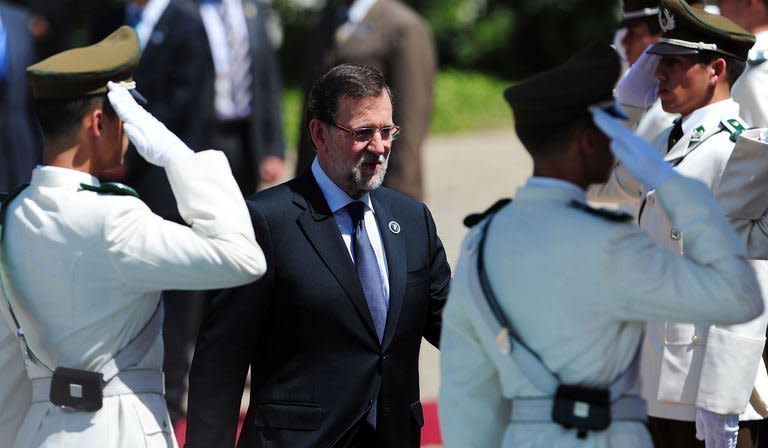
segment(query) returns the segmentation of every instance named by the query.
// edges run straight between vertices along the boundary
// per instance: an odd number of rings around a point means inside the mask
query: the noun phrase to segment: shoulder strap
[[[80,184],[81,191],[90,191],[103,194],[115,195],[139,197],[138,193],[132,188],[124,184],[116,182],[106,182],[99,185],[100,186],[95,186],[83,183]]]
[[[502,353],[509,354],[526,377],[533,385],[547,394],[553,396],[561,383],[559,377],[548,368],[537,354],[530,349],[519,337],[511,323],[506,317],[492,288],[485,269],[484,258],[484,250],[486,237],[491,223],[496,213],[492,212],[488,216],[481,230],[479,246],[477,253],[477,270],[479,285],[485,299],[485,303],[496,321],[489,323],[493,328],[497,328],[497,344]],[[611,400],[615,401],[620,397],[636,383],[639,372],[640,352],[641,344],[639,343],[630,366],[609,386]]]
[[[736,142],[740,134],[747,129],[748,129],[748,125],[744,121],[737,117],[733,118],[729,118],[721,120],[721,125],[723,129],[727,130],[730,134],[730,139],[732,142]]]

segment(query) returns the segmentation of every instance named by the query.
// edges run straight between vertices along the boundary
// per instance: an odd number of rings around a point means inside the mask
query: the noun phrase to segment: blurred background
[[[612,36],[619,2],[611,0],[402,0],[423,16],[431,27],[437,47],[439,70],[435,87],[435,100],[430,133],[460,132],[470,130],[510,126],[510,113],[499,92],[512,81],[561,62],[587,42]],[[323,9],[334,6],[334,0],[263,0],[271,12],[268,24],[270,38],[278,53],[284,87],[283,111],[287,148],[290,152],[298,142],[301,108],[300,88],[310,28]],[[40,55],[45,56],[69,47],[87,44],[93,17],[112,3],[125,3],[118,0],[7,0],[26,7],[34,15],[30,27],[37,40]]]

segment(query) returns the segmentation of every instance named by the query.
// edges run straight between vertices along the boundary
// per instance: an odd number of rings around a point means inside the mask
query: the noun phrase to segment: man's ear
[[[726,72],[727,64],[724,58],[717,58],[709,64],[711,70],[711,74],[709,82],[711,86],[715,86],[720,80],[726,80],[727,74]]]
[[[101,108],[94,108],[87,113],[83,120],[83,127],[86,132],[89,136],[96,137],[101,137],[105,124],[104,122],[105,116]]]
[[[308,127],[309,133],[312,141],[316,150],[319,152],[327,148],[328,144],[328,140],[330,137],[327,127],[321,120],[314,118],[310,120]]]

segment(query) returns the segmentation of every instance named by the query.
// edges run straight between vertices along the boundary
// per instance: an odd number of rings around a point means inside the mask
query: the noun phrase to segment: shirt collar
[[[170,2],[170,0],[149,0],[142,12],[141,18],[139,22],[136,26],[136,31],[139,37],[140,45],[143,51],[154,29],[154,28]]]
[[[311,171],[332,213],[335,213],[342,209],[351,202],[356,200],[352,198],[330,179],[321,167],[316,156],[311,166]],[[370,193],[366,193],[358,200],[366,204],[369,209],[373,211],[372,201],[371,203]]]
[[[378,0],[356,0],[350,7],[348,13],[348,22],[352,24],[358,24],[365,18],[369,11],[376,2]]]
[[[41,186],[64,186],[75,185],[79,188],[80,183],[96,186],[100,185],[99,179],[89,173],[73,169],[47,165],[42,165],[37,167],[33,170],[31,184]]]
[[[757,51],[764,50],[768,49],[768,31],[763,31],[755,34],[756,42],[751,51]]]
[[[708,130],[716,129],[723,118],[732,117],[737,117],[739,113],[739,106],[732,98],[728,98],[698,109],[685,117],[682,118],[682,125],[683,135],[688,135],[695,127],[702,126]]]
[[[549,177],[531,176],[526,183],[526,186],[537,187],[553,187],[568,190],[574,195],[574,199],[578,200],[582,202],[586,202],[586,194],[584,190],[575,184],[565,180]]]

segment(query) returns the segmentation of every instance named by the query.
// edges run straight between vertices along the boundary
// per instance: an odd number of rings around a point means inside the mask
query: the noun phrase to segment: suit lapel
[[[407,276],[406,252],[405,237],[401,234],[409,229],[404,229],[385,202],[379,201],[379,197],[374,190],[371,194],[377,223],[386,255],[389,281],[389,307],[382,345],[385,350],[389,345],[396,331],[400,312],[404,301]],[[391,222],[398,224],[398,233],[394,232],[390,227]]]
[[[310,170],[307,170],[298,180],[298,185],[294,200],[295,204],[305,210],[298,218],[298,224],[319,256],[345,291],[374,339],[378,339],[373,321],[360,283],[353,263],[342,239],[336,222]]]

